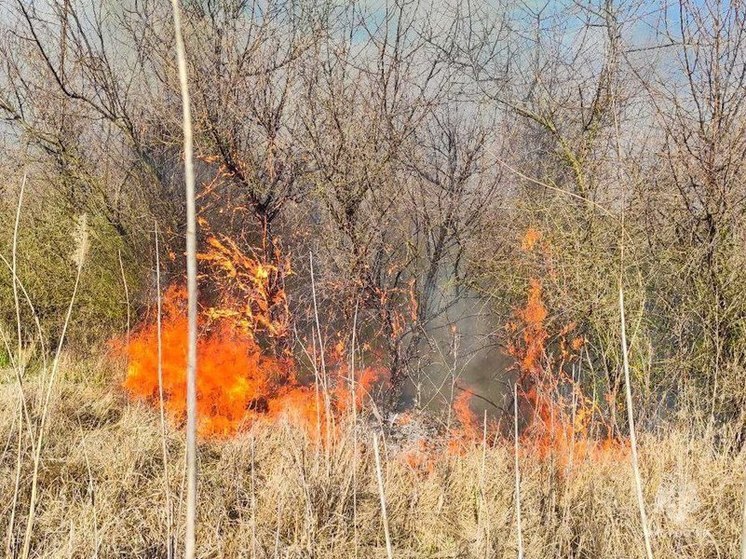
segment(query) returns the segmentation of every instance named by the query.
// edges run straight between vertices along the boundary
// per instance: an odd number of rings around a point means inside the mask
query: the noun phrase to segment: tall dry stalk
[[[486,489],[486,469],[487,447],[487,410],[484,410],[483,418],[482,449],[481,460],[479,472],[479,500],[478,529],[479,537],[484,539],[485,556],[489,556],[489,523],[486,518],[487,514]]]
[[[13,534],[15,527],[15,518],[20,490],[23,423],[25,419],[32,444],[34,440],[33,428],[27,406],[23,385],[23,351],[22,324],[20,310],[20,301],[18,292],[19,282],[17,272],[17,249],[20,218],[27,176],[24,172],[19,195],[14,224],[12,243],[12,262],[10,266],[12,278],[12,286],[16,315],[17,337],[17,356],[13,357],[8,341],[6,341],[6,349],[16,375],[20,398],[19,409],[18,439],[15,474],[14,491],[8,525],[8,535],[6,543],[6,555],[10,556],[13,543]]]
[[[86,446],[85,435],[81,422],[78,419],[78,424],[81,437],[81,444],[83,451],[88,477],[88,487],[91,503],[93,516],[92,523],[94,546],[93,559],[98,559],[99,555],[100,541],[98,526],[98,517],[95,493],[95,488],[92,470]]]
[[[255,434],[251,433],[251,462],[250,479],[251,497],[250,501],[251,507],[251,532],[252,536],[251,547],[252,551],[251,556],[252,559],[256,559],[257,555],[257,536],[256,525],[257,521],[256,510],[257,506],[256,497],[255,457]]]
[[[8,533],[7,546],[11,545],[12,537],[15,524],[15,515],[17,508],[21,470],[21,446],[24,421],[28,430],[28,437],[32,444],[35,439],[22,381],[23,371],[20,367],[20,356],[14,357],[9,341],[2,331],[0,330],[9,360],[13,369],[16,373],[16,378],[19,389],[19,436],[14,491],[8,527]],[[36,327],[42,364],[41,369],[43,373],[47,371],[47,351],[45,346],[44,335],[38,315],[30,296],[17,274],[17,242],[21,204],[23,198],[22,194],[26,181],[26,175],[24,174],[14,230],[12,264],[0,253],[0,258],[11,273],[14,289],[20,289],[29,308]],[[20,307],[20,302],[16,292],[14,298],[16,308],[16,316],[18,331],[21,332]],[[41,374],[41,384],[43,385],[44,374]],[[18,344],[19,354],[22,344]],[[9,547],[5,554],[10,555]]]
[[[310,361],[312,365],[314,376],[315,404],[316,412],[316,437],[317,445],[316,450],[318,454],[322,441],[321,398],[321,382],[318,361],[316,334],[312,334],[312,352],[310,356]]]
[[[79,220],[75,241],[76,250],[74,251],[73,258],[77,265],[77,270],[73,290],[52,364],[52,368],[44,392],[44,400],[36,438],[33,461],[33,466],[30,501],[23,547],[21,555],[22,559],[28,559],[32,534],[36,511],[38,487],[38,476],[44,439],[44,431],[49,413],[51,395],[59,368],[60,357],[66,334],[70,321],[79,286],[81,274],[88,249],[88,238],[87,217],[84,213]]]
[[[647,516],[645,508],[642,481],[639,466],[636,432],[634,422],[633,405],[628,357],[628,349],[626,335],[626,326],[623,289],[620,278],[619,291],[619,305],[621,321],[621,340],[625,386],[625,392],[627,408],[632,459],[632,466],[635,483],[637,499],[640,517],[644,538],[645,551],[647,559],[653,559],[653,554]]]
[[[321,368],[321,386],[323,391],[326,426],[326,452],[327,464],[329,464],[329,454],[331,446],[331,442],[330,438],[332,429],[331,406],[329,395],[329,388],[326,368],[325,363],[325,350],[320,325],[317,302],[312,252],[309,252],[309,263],[311,278],[312,295],[315,323],[315,327],[318,338],[319,348],[319,356]]]
[[[274,559],[279,559],[280,555],[280,533],[281,529],[282,507],[283,502],[279,494],[277,499],[276,514],[276,525],[274,543]]]
[[[383,478],[380,455],[379,445],[377,433],[373,433],[373,443],[377,480],[378,484],[380,501],[383,525],[388,559],[393,559],[393,553],[389,529],[387,513]]]
[[[27,178],[26,172],[24,174],[19,194],[15,217],[12,242],[12,259],[11,266],[13,295],[16,315],[17,339],[17,355],[13,360],[12,351],[8,351],[9,357],[14,364],[13,368],[15,372],[23,412],[29,431],[30,435],[33,441],[33,429],[23,386],[23,376],[24,370],[23,357],[22,320],[21,322],[20,300],[18,292],[19,283],[17,272],[17,246],[18,242],[20,218]]]
[[[187,215],[186,249],[187,267],[188,321],[187,390],[186,458],[187,480],[185,551],[185,559],[193,559],[196,551],[196,517],[197,491],[196,428],[197,421],[196,414],[197,336],[197,284],[196,231],[195,182],[193,163],[193,143],[191,117],[185,50],[181,27],[179,0],[172,0],[172,6],[179,78],[183,110],[183,119],[185,182]]]
[[[18,423],[17,452],[16,457],[14,489],[10,514],[8,523],[6,545],[5,549],[6,557],[11,557],[11,552],[13,545],[13,535],[15,527],[15,516],[17,508],[20,487],[22,456],[22,447],[23,415],[21,406],[19,404]]]
[[[516,525],[517,549],[518,547],[517,555],[518,559],[523,559],[524,555],[522,531],[521,512],[520,481],[519,459],[518,416],[518,401],[517,382],[514,386],[514,457],[515,479],[515,503]]]
[[[15,218],[12,243],[12,286],[16,315],[17,337],[17,362],[19,379],[20,384],[22,375],[22,346],[23,342],[22,337],[22,325],[20,313],[20,304],[18,292],[17,271],[17,244],[21,210],[27,177],[25,173],[21,184]]]
[[[353,321],[353,327],[351,345],[350,374],[350,387],[352,418],[352,432],[353,440],[352,463],[352,484],[353,490],[352,494],[353,506],[353,534],[354,558],[357,559],[358,555],[358,523],[357,510],[358,506],[357,499],[357,469],[358,453],[357,406],[355,388],[355,369],[356,335],[359,304],[359,298],[356,302]]]
[[[165,493],[167,533],[167,559],[173,559],[173,537],[172,533],[173,515],[170,492],[170,482],[168,463],[168,453],[166,439],[166,431],[165,408],[163,386],[162,330],[162,300],[160,270],[159,245],[159,229],[156,221],[155,226],[155,243],[157,302],[157,365],[159,400],[160,422]]]
[[[39,350],[38,355],[41,359],[42,365],[42,370],[46,370],[48,365],[47,360],[47,350],[45,345],[44,336],[38,314],[29,294],[20,278],[16,274],[15,277],[18,288],[22,294],[32,316],[36,329],[39,346]],[[6,266],[13,277],[14,275],[12,263],[7,260],[1,253],[0,259]],[[12,364],[14,360],[10,346],[6,342],[5,345]]]

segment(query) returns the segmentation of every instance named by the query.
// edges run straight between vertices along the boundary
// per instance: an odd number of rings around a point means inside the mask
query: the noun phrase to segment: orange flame
[[[479,424],[478,418],[471,408],[471,402],[474,394],[469,390],[465,389],[454,399],[452,406],[453,413],[459,425],[451,428],[448,440],[448,450],[453,454],[460,454],[475,442],[481,439],[482,435]]]
[[[523,433],[524,444],[530,444],[541,457],[555,457],[560,465],[565,466],[574,460],[580,460],[617,446],[615,441],[610,439],[595,440],[591,432],[594,421],[603,423],[597,403],[584,395],[579,381],[567,371],[568,365],[577,361],[585,342],[582,336],[572,334],[575,328],[575,323],[567,324],[554,336],[550,335],[548,321],[549,313],[544,298],[543,286],[538,278],[530,278],[525,305],[515,311],[515,319],[506,326],[511,339],[507,346],[507,353],[515,359],[523,414],[530,423]],[[521,243],[522,250],[531,251],[542,236],[538,230],[530,228]],[[547,347],[550,342],[558,344],[559,350],[550,357]]]
[[[542,237],[542,232],[532,227],[529,227],[521,241],[521,249],[525,252],[532,251],[536,244],[540,241]]]
[[[375,383],[386,379],[385,371],[369,368],[359,371],[351,380],[342,354],[344,347],[338,347],[337,362],[324,384],[329,390],[319,399],[316,389],[299,382],[296,363],[286,349],[275,347],[282,344],[289,331],[290,320],[285,293],[280,286],[281,277],[289,272],[289,266],[265,263],[242,252],[233,240],[210,237],[208,243],[210,250],[198,257],[207,264],[205,276],[219,292],[215,305],[203,307],[199,316],[197,395],[198,429],[201,435],[229,435],[256,421],[284,419],[313,435],[327,432],[327,426],[334,423],[329,414],[337,415],[350,411],[353,405],[359,410]],[[186,295],[184,288],[170,287],[164,296],[161,338],[161,369],[164,406],[174,420],[181,421],[185,418],[187,334]],[[129,365],[124,387],[133,395],[158,404],[159,396],[158,325],[150,321],[135,332],[125,349]]]

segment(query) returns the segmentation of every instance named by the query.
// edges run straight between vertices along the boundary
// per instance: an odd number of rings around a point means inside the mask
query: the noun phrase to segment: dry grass
[[[199,557],[386,557],[379,491],[370,432],[359,431],[359,459],[352,460],[353,440],[351,431],[329,453],[329,459],[300,433],[286,426],[260,427],[226,442],[202,442],[199,455],[198,548]],[[38,508],[31,545],[31,557],[165,557],[167,531],[159,411],[127,400],[118,389],[77,382],[66,376],[52,395],[49,428],[39,472]],[[443,454],[431,473],[415,471],[390,448],[381,447],[386,504],[394,557],[516,557],[513,445],[508,440],[482,452],[481,441],[463,456]],[[737,557],[739,552],[741,492],[746,455],[716,450],[712,444],[677,431],[658,438],[641,436],[640,463],[656,558]],[[609,558],[644,557],[644,547],[628,459],[613,458],[575,463],[570,476],[564,476],[548,463],[521,455],[521,498],[523,541],[526,558],[565,557]],[[18,439],[18,390],[10,379],[0,386],[0,518],[7,519],[13,497]],[[177,545],[184,540],[184,434],[172,428],[167,433],[171,493],[176,501]],[[16,550],[22,543],[33,465],[31,443],[22,431],[22,476],[14,538]],[[40,414],[33,382],[27,384],[32,417]],[[0,523],[0,538],[7,540],[7,523]],[[352,520],[356,511],[357,538]]]

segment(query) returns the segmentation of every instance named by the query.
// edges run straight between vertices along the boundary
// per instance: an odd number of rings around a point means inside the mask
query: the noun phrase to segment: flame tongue
[[[508,354],[515,358],[518,377],[516,381],[521,389],[519,393],[530,410],[529,425],[524,432],[523,441],[535,448],[540,456],[553,456],[562,464],[595,455],[597,451],[614,447],[617,442],[611,439],[595,440],[590,431],[594,419],[601,422],[601,414],[596,403],[584,395],[581,385],[571,369],[571,364],[577,362],[584,344],[583,336],[572,335],[576,325],[572,322],[561,328],[556,335],[550,335],[548,328],[548,310],[544,300],[544,291],[540,279],[531,278],[529,285],[525,306],[515,312],[516,320],[508,325],[508,332],[514,339],[508,346]],[[541,233],[531,227],[521,241],[521,248],[527,253],[537,249],[542,239]],[[547,347],[550,342],[554,344],[551,358]],[[547,246],[542,246],[542,252],[548,252]]]
[[[515,360],[516,382],[518,386],[519,420],[525,424],[521,438],[522,448],[543,458],[552,458],[562,469],[575,461],[598,456],[617,456],[626,451],[626,443],[612,438],[596,439],[590,431],[593,424],[599,424],[601,433],[611,431],[602,419],[598,405],[584,395],[581,384],[575,377],[570,366],[578,361],[584,344],[583,336],[573,335],[575,323],[568,324],[555,333],[550,335],[549,313],[544,297],[544,288],[539,278],[530,278],[525,304],[514,311],[514,319],[506,325],[508,337],[507,353]],[[478,441],[484,436],[478,420],[470,407],[472,396],[469,390],[464,389],[452,405],[457,424],[449,433],[449,451],[459,452]],[[549,249],[540,231],[530,228],[521,241],[521,249],[527,253],[537,251],[545,255],[549,254]],[[496,432],[499,428],[493,423],[489,430]]]

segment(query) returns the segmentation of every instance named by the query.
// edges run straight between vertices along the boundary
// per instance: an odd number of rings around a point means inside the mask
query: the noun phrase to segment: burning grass
[[[202,436],[229,436],[259,420],[273,420],[283,416],[310,433],[326,424],[326,406],[312,386],[302,385],[297,378],[294,361],[289,357],[277,358],[263,352],[252,337],[222,318],[200,337],[198,344],[199,373],[197,386],[199,431]],[[162,346],[161,371],[165,406],[175,424],[180,424],[185,418],[186,385],[185,374],[187,345],[186,320],[183,310],[185,296],[180,289],[171,289],[166,295],[165,315],[162,323],[161,336]],[[129,365],[124,387],[130,394],[157,405],[159,399],[158,362],[158,330],[155,324],[148,324],[135,333],[126,347],[122,348]],[[353,398],[344,365],[334,368],[334,388],[329,406],[335,416],[348,410]],[[372,368],[359,372],[355,385],[354,405],[361,407],[364,396],[374,382],[384,377]]]

